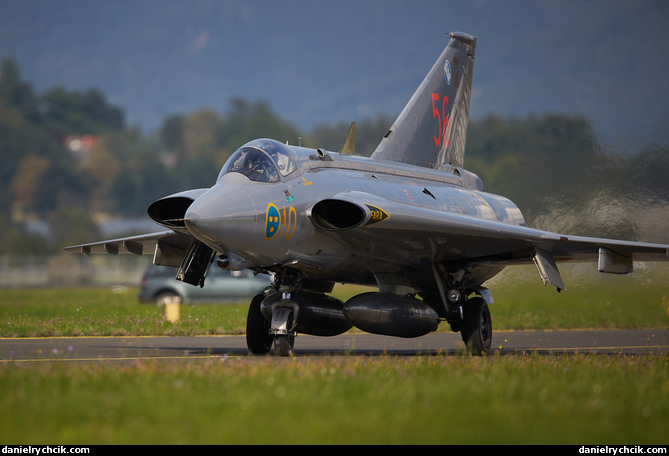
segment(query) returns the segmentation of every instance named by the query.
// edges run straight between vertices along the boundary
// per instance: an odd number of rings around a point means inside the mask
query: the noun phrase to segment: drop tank
[[[378,334],[409,338],[422,336],[437,329],[440,320],[436,311],[424,302],[409,296],[401,296],[388,293],[370,292],[354,296],[344,304],[344,313],[351,324],[360,329],[367,332]]]

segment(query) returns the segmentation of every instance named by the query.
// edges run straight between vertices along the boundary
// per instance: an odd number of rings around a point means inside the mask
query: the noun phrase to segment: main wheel
[[[461,327],[461,336],[470,354],[475,355],[482,355],[489,354],[491,350],[492,340],[492,323],[489,308],[485,300],[479,297],[475,297],[467,301],[463,309],[463,321]]]
[[[262,293],[254,297],[250,305],[247,318],[246,333],[247,346],[249,351],[254,354],[266,354],[270,351],[274,340],[269,331],[271,323],[265,319],[260,310],[260,306],[264,298]]]

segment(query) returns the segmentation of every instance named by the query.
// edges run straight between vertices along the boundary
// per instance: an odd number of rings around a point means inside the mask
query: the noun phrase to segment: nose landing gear
[[[293,329],[295,318],[294,312],[290,305],[291,301],[283,299],[275,303],[272,313],[272,318],[269,322],[262,313],[261,308],[261,304],[265,298],[263,294],[255,296],[250,305],[247,319],[246,334],[247,345],[251,354],[266,354],[270,352],[273,344],[276,356],[288,356],[292,351],[296,335]]]
[[[293,330],[297,315],[295,311],[289,307],[292,303],[289,299],[285,298],[277,302],[272,314],[272,319],[269,332],[273,337],[274,341],[275,355],[280,356],[288,356],[292,351],[294,344],[296,334]]]

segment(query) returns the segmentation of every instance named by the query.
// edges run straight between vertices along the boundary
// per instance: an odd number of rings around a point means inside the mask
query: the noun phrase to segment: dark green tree
[[[124,115],[121,109],[112,106],[108,104],[102,92],[96,89],[90,89],[84,93],[76,91],[69,92],[62,87],[56,87],[46,92],[41,98],[44,121],[47,128],[52,131],[58,132],[62,135],[75,134],[93,134],[98,135],[109,130],[121,130],[124,126]]]
[[[32,123],[38,123],[41,118],[39,111],[39,100],[35,95],[31,84],[21,80],[20,71],[17,63],[12,58],[5,58],[0,65],[0,105],[6,109],[14,109],[18,110],[23,118]]]

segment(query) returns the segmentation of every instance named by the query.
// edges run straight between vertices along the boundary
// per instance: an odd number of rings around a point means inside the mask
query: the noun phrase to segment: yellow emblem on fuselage
[[[294,234],[296,229],[297,213],[294,207],[289,206],[287,211],[285,206],[280,210],[274,203],[269,203],[267,209],[264,239],[269,240],[278,235],[278,238],[285,237],[285,239],[290,239]]]

